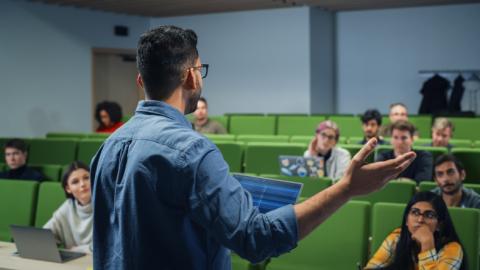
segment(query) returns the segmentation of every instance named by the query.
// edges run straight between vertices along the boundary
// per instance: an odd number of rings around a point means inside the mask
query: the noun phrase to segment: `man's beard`
[[[455,194],[461,189],[462,185],[458,185],[452,190],[448,191],[447,192],[443,186],[442,188],[442,192],[445,194],[449,195],[453,195]]]
[[[194,112],[197,108],[198,100],[200,99],[201,95],[201,88],[200,90],[196,92],[192,91],[193,92],[189,97],[186,104],[184,114],[186,115]]]

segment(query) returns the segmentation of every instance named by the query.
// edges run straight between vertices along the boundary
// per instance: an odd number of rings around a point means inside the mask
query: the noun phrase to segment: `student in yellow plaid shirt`
[[[413,197],[407,206],[404,212],[402,227],[394,230],[384,241],[381,246],[370,260],[364,269],[407,270],[462,270],[466,269],[466,262],[462,246],[456,232],[446,206],[441,197],[431,192],[420,192]]]

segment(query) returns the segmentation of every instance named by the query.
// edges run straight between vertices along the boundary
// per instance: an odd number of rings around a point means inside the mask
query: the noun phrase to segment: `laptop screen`
[[[252,195],[253,205],[258,207],[261,213],[265,213],[288,204],[295,204],[300,194],[303,185],[302,183],[271,179],[237,174],[233,176],[239,181],[243,188],[247,190]]]

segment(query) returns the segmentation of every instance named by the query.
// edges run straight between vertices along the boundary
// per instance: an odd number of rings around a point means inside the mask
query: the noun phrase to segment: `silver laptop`
[[[55,238],[52,232],[48,229],[47,229],[14,225],[10,225],[11,230],[17,249],[19,256],[25,258],[61,263],[75,259],[84,256],[86,253],[74,252],[59,250],[57,247]]]
[[[312,177],[325,177],[324,163],[324,159],[320,157],[313,157],[293,156],[289,156],[283,155],[278,157],[279,161],[280,173],[287,176]]]

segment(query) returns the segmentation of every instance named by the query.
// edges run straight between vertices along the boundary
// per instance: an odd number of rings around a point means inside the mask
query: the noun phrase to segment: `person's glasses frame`
[[[208,74],[209,66],[209,64],[203,64],[200,66],[195,66],[190,68],[192,69],[196,69],[200,71],[202,79],[206,78]]]
[[[432,221],[438,219],[438,215],[435,211],[431,210],[428,210],[422,213],[419,209],[415,208],[413,208],[409,211],[409,215],[410,215],[413,217],[417,218],[421,216],[426,220],[430,220]]]

